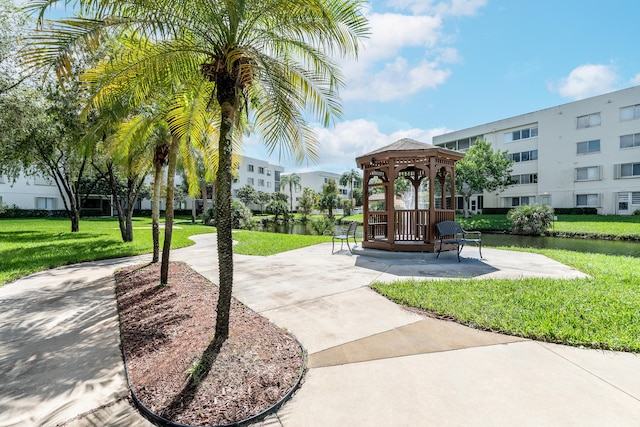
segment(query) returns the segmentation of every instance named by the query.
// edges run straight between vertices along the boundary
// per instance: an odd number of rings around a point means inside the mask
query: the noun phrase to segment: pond
[[[557,249],[581,252],[597,253],[613,255],[640,257],[640,242],[630,241],[619,241],[591,239],[529,236],[524,236],[505,234],[482,233],[483,246],[512,246],[526,248],[551,249]]]
[[[523,236],[495,233],[482,233],[483,246],[512,246],[525,248],[552,249],[557,249],[584,252],[637,257],[640,257],[640,242],[630,241],[616,241],[592,239],[566,238],[550,237],[528,236]],[[274,232],[288,234],[314,234],[310,225],[294,224],[279,224],[269,223],[264,227],[263,231]],[[362,227],[358,227],[357,235],[358,239],[362,237]]]

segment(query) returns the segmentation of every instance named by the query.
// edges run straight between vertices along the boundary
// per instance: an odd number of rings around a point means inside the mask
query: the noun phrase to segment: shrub
[[[319,218],[311,220],[311,227],[317,235],[322,235],[328,231],[332,231],[334,226],[333,221],[329,218],[325,216]]]
[[[515,208],[509,211],[507,217],[511,223],[512,232],[515,234],[528,235],[539,235],[544,233],[549,227],[553,220],[554,212],[553,208],[547,205],[537,204],[526,205]]]

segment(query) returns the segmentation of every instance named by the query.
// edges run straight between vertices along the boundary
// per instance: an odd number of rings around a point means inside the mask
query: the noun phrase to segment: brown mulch
[[[170,263],[169,285],[159,286],[160,264],[128,267],[116,273],[118,303],[122,334],[123,351],[126,357],[131,388],[142,403],[158,415],[175,422],[194,426],[227,424],[244,420],[269,408],[285,396],[295,385],[304,367],[304,353],[295,338],[234,299],[232,301],[229,337],[219,349],[212,344],[215,327],[218,288],[183,263]]]

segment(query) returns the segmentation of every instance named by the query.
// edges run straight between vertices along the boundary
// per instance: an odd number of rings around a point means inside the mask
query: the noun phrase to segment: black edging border
[[[239,427],[259,421],[275,412],[287,401],[291,398],[295,391],[299,388],[307,369],[307,351],[298,340],[296,337],[292,336],[299,346],[302,351],[302,366],[298,377],[295,383],[289,391],[278,401],[272,406],[257,414],[246,419],[227,424],[213,426],[207,425],[201,427]],[[120,346],[125,368],[125,374],[128,388],[131,394],[132,399],[138,409],[148,420],[157,425],[164,427],[197,427],[192,425],[177,423],[167,419],[155,413],[140,401],[133,389],[130,382],[127,360],[122,339],[122,331],[120,326],[121,345]]]

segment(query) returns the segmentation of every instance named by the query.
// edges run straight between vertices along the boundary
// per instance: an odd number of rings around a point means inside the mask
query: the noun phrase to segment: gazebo
[[[435,223],[446,220],[455,220],[455,163],[464,157],[463,153],[406,138],[387,146],[361,156],[356,159],[357,164],[363,171],[363,194],[364,226],[362,247],[392,251],[423,252],[435,252]]]

